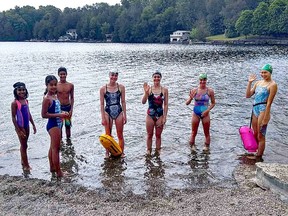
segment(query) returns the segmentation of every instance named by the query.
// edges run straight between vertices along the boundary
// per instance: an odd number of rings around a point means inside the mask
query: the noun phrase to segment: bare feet
[[[29,166],[23,166],[23,171],[29,171],[33,169],[28,165]]]
[[[161,153],[161,148],[156,148],[155,151],[155,155],[159,156]]]
[[[196,152],[196,147],[194,143],[192,146],[191,144],[191,150],[192,152]]]
[[[151,156],[151,149],[147,149],[146,154],[147,156]]]
[[[105,159],[109,159],[110,157],[110,153],[106,151],[105,158]]]
[[[211,144],[205,143],[203,149],[204,152],[209,152],[209,151],[210,147],[209,149],[210,145]]]

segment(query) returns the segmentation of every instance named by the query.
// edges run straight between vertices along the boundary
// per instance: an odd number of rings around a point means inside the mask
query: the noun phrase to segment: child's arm
[[[107,123],[105,117],[104,102],[104,98],[105,86],[103,86],[102,88],[101,86],[100,93],[100,107],[101,117],[102,121],[101,122],[104,127]]]
[[[73,110],[74,106],[74,86],[75,85],[71,84],[70,99],[70,101],[71,109],[69,113],[70,113],[70,117],[72,117]]]
[[[29,117],[31,123],[33,127],[34,134],[37,132],[36,127],[34,123],[34,121],[30,112],[29,110],[30,119]]]

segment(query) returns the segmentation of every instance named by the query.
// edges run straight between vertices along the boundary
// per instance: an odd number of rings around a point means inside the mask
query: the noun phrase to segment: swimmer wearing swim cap
[[[191,146],[192,151],[196,151],[195,139],[197,134],[200,121],[202,121],[203,128],[205,136],[205,141],[203,151],[205,152],[209,152],[210,142],[210,111],[215,105],[215,101],[214,90],[206,85],[207,83],[207,75],[206,73],[203,73],[199,74],[199,83],[198,87],[191,90],[190,89],[189,97],[186,101],[186,105],[189,105],[194,98],[194,105],[192,117],[192,130],[190,140],[189,142]]]
[[[257,156],[260,160],[264,154],[267,126],[270,119],[270,112],[273,101],[278,89],[277,84],[272,78],[272,73],[273,69],[270,64],[265,64],[261,69],[260,73],[262,80],[256,81],[256,80],[256,74],[250,74],[248,78],[248,84],[246,90],[246,98],[249,98],[254,95],[253,109],[252,118],[252,127],[254,132],[254,136],[258,144]],[[254,81],[256,82],[252,88],[251,86]]]

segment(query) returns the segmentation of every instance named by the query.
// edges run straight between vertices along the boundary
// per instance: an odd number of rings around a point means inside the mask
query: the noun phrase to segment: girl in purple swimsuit
[[[48,122],[46,128],[50,136],[51,141],[49,150],[48,155],[50,167],[50,171],[52,174],[52,176],[57,175],[57,178],[62,178],[63,174],[60,167],[60,153],[61,131],[61,123],[62,125],[61,119],[65,118],[69,116],[69,112],[61,112],[60,103],[57,97],[57,82],[58,82],[56,77],[52,75],[48,75],[45,79],[45,83],[47,88],[44,94],[42,105],[42,110],[41,112],[42,118],[48,118]]]
[[[27,144],[29,136],[30,131],[29,128],[29,123],[30,121],[33,127],[34,135],[36,132],[36,128],[31,114],[29,110],[28,101],[27,99],[29,94],[24,83],[20,82],[18,82],[13,85],[14,89],[14,92],[13,90],[15,100],[11,103],[11,107],[12,121],[15,127],[16,132],[18,136],[20,143],[21,162],[24,171],[29,171],[32,169],[31,168],[28,161],[27,150],[28,146]]]
[[[152,140],[155,128],[156,144],[156,152],[155,150],[156,155],[160,155],[161,145],[161,135],[165,124],[168,111],[168,89],[162,86],[160,82],[162,78],[162,74],[158,71],[152,74],[153,81],[153,85],[149,86],[146,82],[143,86],[144,90],[144,94],[142,98],[142,104],[144,104],[148,101],[149,106],[147,111],[146,122],[146,126],[147,136],[146,140],[147,148],[147,155],[151,155],[152,147]]]
[[[199,75],[199,86],[196,88],[191,90],[189,96],[189,97],[186,101],[186,105],[189,105],[193,99],[195,100],[193,112],[192,117],[192,131],[190,140],[190,144],[192,149],[192,151],[196,151],[195,140],[197,134],[200,121],[202,121],[203,128],[205,137],[205,142],[204,146],[203,151],[209,151],[210,141],[210,117],[209,113],[211,109],[215,106],[215,101],[214,90],[210,88],[208,88],[206,84],[207,82],[207,74],[203,73]],[[209,99],[211,102],[210,106],[209,104]]]

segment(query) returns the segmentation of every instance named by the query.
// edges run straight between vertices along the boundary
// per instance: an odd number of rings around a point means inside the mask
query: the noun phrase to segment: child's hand
[[[16,131],[19,137],[22,138],[26,138],[26,135],[24,131],[20,129],[16,129]]]
[[[60,114],[62,119],[63,118],[69,117],[69,113],[65,111],[64,111]]]
[[[103,126],[106,126],[107,123],[105,119],[102,119],[102,122],[101,122]]]

